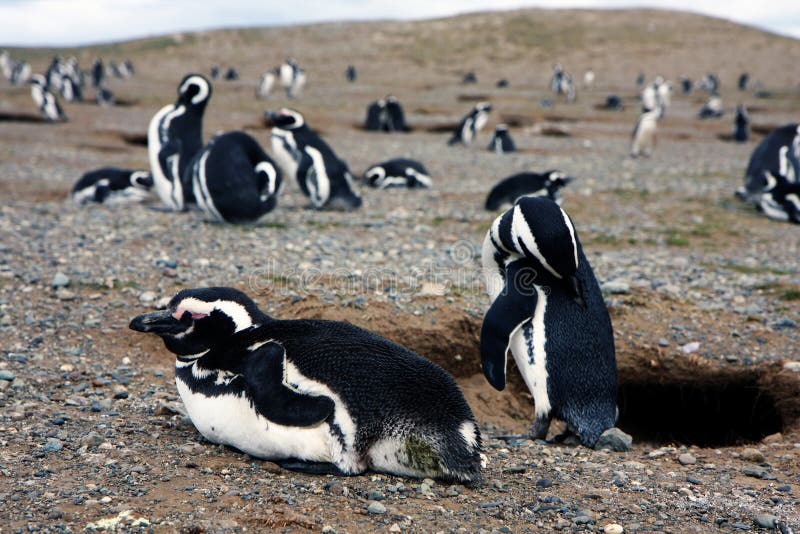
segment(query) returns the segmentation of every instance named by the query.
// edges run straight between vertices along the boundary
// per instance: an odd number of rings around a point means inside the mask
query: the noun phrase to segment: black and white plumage
[[[150,122],[148,133],[148,154],[158,196],[166,206],[175,211],[181,211],[194,202],[191,180],[185,170],[191,159],[202,147],[202,123],[204,111],[212,92],[210,81],[200,74],[189,74],[184,77],[178,86],[178,97],[175,103],[164,107],[156,113]]]
[[[229,81],[234,81],[239,79],[239,75],[237,70],[233,67],[229,67],[225,73],[224,78],[224,80]]]
[[[91,72],[91,76],[92,86],[95,88],[100,87],[105,77],[105,70],[103,62],[101,58],[96,58],[92,65]]]
[[[256,87],[256,99],[267,99],[273,88],[275,84],[277,78],[275,72],[271,71],[266,71],[260,78],[258,83]]]
[[[82,205],[92,202],[113,205],[143,202],[150,199],[153,186],[153,179],[151,174],[146,171],[126,169],[111,167],[105,167],[85,173],[74,185],[70,197],[78,204]]]
[[[641,113],[639,117],[632,133],[630,156],[635,157],[641,156],[650,156],[655,148],[656,140],[657,123],[662,115],[662,108],[658,105],[653,109],[647,110]]]
[[[680,80],[681,87],[683,95],[687,96],[692,93],[693,85],[692,80],[686,77],[681,77]]]
[[[294,175],[302,192],[309,197],[314,208],[328,208],[350,210],[360,207],[362,203],[361,196],[353,189],[353,178],[346,163],[337,156],[333,150],[315,131],[308,127],[302,114],[295,110],[284,108],[276,112],[265,112],[272,124],[271,141],[274,158],[286,177]]]
[[[613,94],[607,96],[603,108],[608,110],[619,111],[625,108],[622,98],[619,95]]]
[[[525,196],[543,196],[560,204],[562,199],[559,191],[574,179],[558,170],[549,170],[543,173],[524,172],[512,175],[501,180],[491,189],[484,206],[486,210],[494,211],[506,205],[512,205],[519,199]]]
[[[752,154],[745,173],[745,185],[735,193],[738,198],[753,205],[768,217],[778,220],[800,223],[800,125],[792,122],[774,130],[759,143]]]
[[[572,221],[557,204],[544,197],[523,197],[510,209],[495,220],[485,238],[482,254],[484,279],[492,304],[485,316],[481,332],[481,354],[484,374],[491,385],[500,391],[505,387],[507,354],[510,350],[535,403],[535,417],[530,433],[533,438],[545,439],[552,418],[563,420],[584,446],[593,447],[602,432],[614,426],[617,417],[616,394],[617,380],[613,331],[609,315],[594,273],[584,254]]]
[[[474,416],[453,378],[436,364],[376,334],[344,322],[317,320],[282,320],[265,315],[246,294],[231,288],[185,289],[172,298],[166,310],[136,316],[129,325],[133,330],[160,335],[169,351],[176,354],[176,386],[196,430],[210,441],[231,446],[255,457],[276,461],[286,468],[313,473],[360,474],[369,470],[413,477],[426,477],[465,482],[480,480],[481,438]]]
[[[407,132],[411,129],[406,125],[404,111],[398,99],[393,96],[389,95],[384,99],[372,102],[368,107],[364,128],[369,131],[400,132]]]
[[[32,73],[31,65],[27,62],[23,61],[19,61],[15,63],[11,73],[10,81],[12,85],[23,85],[31,81]]]
[[[432,184],[430,173],[422,163],[416,160],[405,158],[394,158],[371,166],[364,172],[364,180],[369,186],[381,189],[392,187],[425,188],[430,188]]]
[[[718,77],[713,73],[709,71],[702,79],[698,81],[696,85],[697,89],[706,91],[713,95],[714,94],[718,93],[720,85]]]
[[[551,90],[558,95],[564,95],[569,103],[576,100],[577,94],[575,84],[570,74],[566,72],[560,64],[555,64],[553,67],[553,76],[551,80]]]
[[[488,120],[488,116],[492,109],[492,105],[488,102],[480,102],[473,107],[461,120],[452,135],[448,142],[449,146],[459,143],[466,145],[471,144],[477,133],[484,127]]]
[[[281,177],[278,169],[256,140],[245,132],[235,131],[217,135],[195,155],[185,172],[190,173],[194,197],[198,205],[208,217],[219,222],[246,223],[255,221],[275,207],[281,186]]]
[[[464,74],[462,78],[462,83],[465,84],[474,84],[478,82],[476,74],[472,71],[469,71]]]
[[[305,72],[299,65],[295,59],[291,58],[287,58],[278,68],[278,72],[280,84],[286,91],[287,97],[291,99],[297,98],[305,86],[307,79]]]
[[[746,107],[744,104],[737,105],[736,114],[734,118],[734,123],[733,140],[740,142],[746,142],[749,138],[750,122]]]
[[[713,92],[704,105],[698,113],[698,118],[703,119],[714,118],[718,118],[722,116],[724,112],[721,99],[719,95]]]
[[[58,101],[57,97],[47,90],[47,82],[43,75],[37,74],[32,77],[30,82],[32,98],[43,118],[51,122],[57,122],[66,121],[67,117]]]
[[[213,65],[210,70],[210,75],[212,79],[216,79],[219,78],[220,73],[220,69],[218,65]]]
[[[102,85],[95,88],[95,95],[97,104],[101,106],[112,106],[116,103],[115,97],[112,91],[104,85]]]
[[[741,91],[745,91],[747,88],[749,81],[749,75],[746,71],[740,74],[740,75],[737,82],[738,89]]]
[[[508,129],[507,125],[503,124],[498,124],[495,128],[492,138],[487,148],[490,152],[500,153],[515,152],[517,149],[514,141]]]

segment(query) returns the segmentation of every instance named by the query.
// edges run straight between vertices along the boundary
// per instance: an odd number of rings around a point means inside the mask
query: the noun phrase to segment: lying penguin
[[[381,189],[392,187],[425,188],[430,188],[432,183],[429,172],[421,162],[406,158],[395,158],[371,166],[364,172],[364,180],[369,186]]]
[[[484,374],[491,385],[501,391],[506,385],[507,353],[509,349],[534,400],[535,419],[530,428],[530,436],[536,439],[545,439],[551,419],[555,417],[567,423],[568,433],[575,434],[584,446],[593,447],[602,433],[615,425],[617,414],[616,397],[617,377],[613,331],[609,315],[593,271],[585,256],[571,218],[554,202],[544,197],[523,197],[510,209],[495,220],[486,236],[482,251],[483,275],[492,303],[485,316],[481,332],[481,355]]]
[[[265,315],[244,293],[228,287],[181,290],[170,302],[166,310],[139,315],[130,322],[131,329],[160,335],[167,349],[176,355],[176,384],[193,424],[206,439],[236,448],[255,457],[276,461],[285,468],[311,473],[360,474],[370,470],[412,477],[428,477],[464,482],[480,480],[481,437],[472,412],[452,377],[437,365],[403,347],[349,323],[319,320],[280,320]]]
[[[282,183],[280,173],[270,158],[254,138],[242,131],[234,131],[219,134],[194,156],[186,171],[191,175],[191,180],[184,180],[192,183],[194,197],[199,207],[211,218],[219,222],[246,223],[255,221],[275,207]]]
[[[544,196],[560,204],[561,198],[559,190],[571,182],[574,179],[557,170],[550,170],[543,173],[526,172],[515,174],[500,181],[494,186],[487,197],[485,204],[485,210],[494,211],[507,204],[512,205],[520,198],[524,196]]]
[[[112,204],[121,204],[143,202],[151,198],[151,190],[154,184],[152,176],[149,172],[111,167],[105,167],[85,173],[74,185],[71,194],[73,201],[80,205],[90,202]]]

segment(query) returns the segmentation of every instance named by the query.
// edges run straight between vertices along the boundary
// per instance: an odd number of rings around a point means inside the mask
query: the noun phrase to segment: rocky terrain
[[[528,11],[415,22],[352,23],[191,33],[71,50],[87,68],[95,56],[134,61],[135,78],[110,82],[121,105],[66,104],[67,124],[37,123],[28,88],[0,85],[0,532],[90,530],[212,532],[223,531],[567,531],[650,532],[798,530],[800,514],[800,228],[769,220],[733,198],[750,154],[765,130],[799,119],[800,76],[792,59],[800,55],[800,42],[714,19],[664,11]],[[174,385],[171,359],[159,341],[127,330],[130,317],[159,305],[182,288],[214,284],[242,288],[273,316],[343,319],[379,332],[429,357],[454,374],[480,422],[488,461],[484,482],[471,487],[376,474],[350,478],[300,475],[204,440],[186,418]],[[488,302],[479,275],[480,242],[496,214],[482,210],[483,199],[495,181],[517,171],[559,168],[577,179],[565,189],[564,201],[604,290],[615,327],[620,380],[620,427],[635,439],[631,452],[598,451],[509,437],[526,429],[532,418],[532,400],[515,374],[507,391],[495,392],[481,376],[477,337]],[[208,72],[212,64],[239,69],[240,81],[216,81],[205,120],[205,138],[218,130],[245,129],[270,150],[262,110],[289,105],[302,111],[356,173],[389,156],[411,156],[424,162],[433,174],[433,190],[363,191],[364,207],[351,213],[313,211],[290,179],[274,211],[252,226],[226,226],[204,221],[199,212],[166,213],[144,206],[79,208],[66,200],[70,187],[84,171],[105,165],[147,168],[144,135],[153,112],[175,99],[175,86],[186,71]],[[627,156],[630,132],[638,113],[636,75],[699,78],[709,69],[719,73],[726,116],[715,121],[694,118],[706,94],[676,95],[659,129],[654,157],[634,160]],[[266,102],[253,99],[257,76],[292,54],[309,73],[308,89],[294,102],[277,93]],[[367,103],[390,93],[401,99],[412,133],[374,134],[360,129]],[[496,105],[489,124],[472,147],[447,147],[445,129],[482,98]],[[551,65],[559,60],[579,81],[588,67],[598,74],[593,88],[579,86],[577,103],[566,103],[548,92]],[[756,133],[747,144],[731,144],[732,111],[738,101],[748,103]],[[493,125],[508,122],[520,152],[498,156],[485,150]],[[42,71],[56,50],[11,50]],[[617,112],[596,109],[611,92],[622,96],[627,109]],[[755,85],[744,93],[735,90],[736,77],[746,69]],[[350,62],[358,67],[358,82],[349,85],[342,74]],[[478,84],[459,83],[469,69],[477,74]],[[509,88],[496,88],[498,78],[509,79]]]

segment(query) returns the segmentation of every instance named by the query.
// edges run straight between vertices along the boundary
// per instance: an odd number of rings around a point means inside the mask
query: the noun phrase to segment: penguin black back
[[[543,173],[524,172],[515,174],[500,181],[492,188],[485,202],[485,209],[491,211],[497,210],[504,204],[513,204],[520,198],[527,195],[544,196],[559,203],[561,199],[559,191],[574,179],[557,170],[549,170]]]
[[[194,193],[197,203],[205,213],[219,222],[245,223],[254,221],[275,207],[281,184],[280,172],[266,153],[254,138],[242,131],[234,131],[217,135],[201,150],[196,154],[187,170],[191,175]]]

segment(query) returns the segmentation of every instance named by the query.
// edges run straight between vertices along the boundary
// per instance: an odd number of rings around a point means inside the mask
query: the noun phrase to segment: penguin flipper
[[[300,157],[296,174],[296,178],[303,193],[307,196],[311,196],[308,186],[309,174],[314,172],[313,161],[310,155],[304,151],[303,151]]]
[[[179,162],[175,161],[173,164],[171,158],[179,157],[182,145],[181,141],[178,139],[171,139],[162,146],[158,154],[158,160],[164,174],[172,180],[180,179],[176,170],[179,168]]]
[[[317,462],[291,459],[293,460],[280,461],[276,462],[280,467],[287,470],[317,475],[326,475],[326,474],[342,476],[347,476],[351,473],[345,473],[334,464],[329,462]]]
[[[103,203],[109,196],[111,192],[110,187],[106,184],[98,184],[95,188],[94,201],[99,203]]]
[[[249,353],[245,360],[240,374],[247,384],[247,389],[257,411],[270,421],[283,425],[297,427],[309,427],[319,425],[333,414],[335,406],[333,399],[321,395],[317,396],[301,393],[284,382],[286,353],[282,346],[274,342],[268,342]]]
[[[524,260],[516,260],[506,265],[505,272],[505,283],[502,291],[496,298],[485,316],[481,331],[481,358],[484,375],[492,386],[498,390],[504,390],[506,382],[506,374],[507,354],[511,336],[518,327],[533,316],[537,301],[537,294],[534,288],[526,282],[528,277],[534,275]]]

